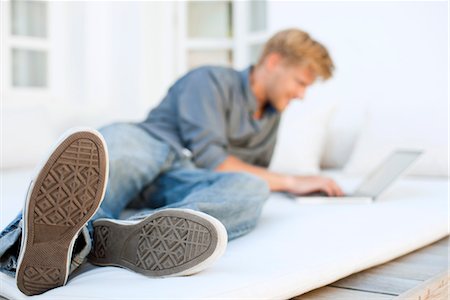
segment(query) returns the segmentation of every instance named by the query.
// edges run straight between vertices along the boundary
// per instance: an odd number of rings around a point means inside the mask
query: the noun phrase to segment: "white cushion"
[[[409,133],[403,130],[396,130],[397,125],[393,124],[391,130],[383,130],[383,128],[374,124],[370,119],[363,129],[361,133],[349,160],[344,169],[346,173],[354,175],[364,175],[369,173],[386,158],[389,154],[398,149],[415,149],[424,151],[422,155],[406,173],[407,175],[428,176],[448,176],[448,148],[446,139],[442,137],[441,141],[436,139],[430,140],[426,140],[422,135],[415,136],[413,131]]]
[[[288,109],[283,113],[278,133],[278,136],[276,145],[269,169],[279,173],[304,175],[311,174],[317,174],[320,170],[320,164],[324,148],[325,139],[327,132],[328,124],[334,108],[334,104],[319,105],[309,102],[292,101],[289,105]]]
[[[361,128],[364,123],[367,113],[367,108],[363,102],[354,101],[354,102],[341,100],[338,103],[330,119],[325,141],[323,155],[321,161],[321,167],[324,169],[340,169],[344,167],[350,157],[352,151],[356,141],[360,133]]]

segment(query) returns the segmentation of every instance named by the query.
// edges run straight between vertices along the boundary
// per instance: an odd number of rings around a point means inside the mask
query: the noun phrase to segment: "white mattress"
[[[190,299],[213,298],[254,298],[278,299],[292,297],[322,286],[353,273],[390,260],[440,239],[448,234],[448,178],[425,178],[403,178],[393,186],[374,204],[315,205],[299,204],[275,194],[268,201],[257,229],[246,236],[230,242],[225,255],[210,268],[194,276],[171,278],[149,278],[123,269],[112,267],[96,267],[86,264],[70,279],[67,286],[50,291],[33,299],[145,299],[181,298]],[[23,203],[23,197],[28,184],[29,172],[2,174],[1,224],[2,229],[16,213]],[[0,295],[9,299],[22,299],[27,298],[17,289],[13,278],[0,273]],[[347,189],[357,182],[338,174],[333,174]]]

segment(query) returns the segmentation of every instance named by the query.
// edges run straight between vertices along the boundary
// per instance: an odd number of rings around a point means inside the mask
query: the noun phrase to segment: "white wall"
[[[335,154],[328,154],[327,160],[330,165],[349,157],[350,149],[358,130],[367,118],[364,111],[367,107],[371,122],[376,125],[378,132],[391,135],[391,138],[419,139],[426,145],[447,145],[448,137],[448,9],[447,2],[329,2],[273,1],[269,3],[269,31],[274,32],[287,27],[298,27],[308,32],[315,38],[324,43],[331,53],[337,68],[334,78],[330,81],[312,88],[306,98],[308,102],[339,101],[339,109],[333,121],[329,147],[333,148]],[[345,140],[350,131],[352,135],[351,140]]]
[[[448,135],[448,89],[448,29],[447,2],[332,2],[270,1],[268,5],[269,31],[273,33],[287,27],[298,27],[305,30],[328,47],[337,67],[334,78],[328,82],[314,86],[307,94],[306,104],[311,106],[332,102],[339,102],[327,141],[325,165],[342,165],[349,156],[360,128],[368,118],[377,126],[378,132],[390,134],[392,139],[418,139],[426,145],[447,147]],[[51,140],[65,129],[75,125],[99,126],[109,122],[121,120],[139,120],[145,117],[151,107],[160,101],[176,77],[176,3],[171,1],[125,2],[95,1],[55,2],[51,4],[59,9],[52,19],[55,25],[52,30],[54,63],[52,67],[53,97],[47,104],[28,105],[24,108],[3,98],[2,121],[2,147],[5,153],[17,153],[13,139],[19,139],[23,135],[41,137],[41,140]],[[43,141],[41,149],[28,149],[30,156],[36,157],[48,147]],[[41,136],[50,129],[54,131],[45,138]]]
[[[69,85],[71,89],[69,96],[72,102],[89,107],[94,114],[107,111],[109,120],[122,119],[141,119],[145,116],[150,107],[154,106],[164,95],[176,69],[172,64],[173,50],[173,42],[170,23],[172,21],[173,3],[151,2],[71,2],[66,4],[69,18],[69,32],[75,37],[69,40],[71,57],[73,58]]]
[[[97,127],[115,121],[142,120],[147,115],[148,111],[162,99],[175,76],[175,65],[174,2],[78,1],[74,2],[52,1],[50,15],[51,60],[49,77],[52,86],[50,95],[45,99],[37,101],[33,95],[21,100],[2,98],[1,120],[2,124],[2,159],[0,167],[33,166],[47,150],[50,144],[64,131],[73,126],[88,126]]]
[[[78,2],[50,2],[50,18],[49,22],[51,46],[50,53],[50,75],[51,91],[48,101],[38,103],[56,111],[71,111],[83,121],[84,114],[93,115],[107,112],[108,119],[140,119],[144,117],[149,108],[155,105],[164,95],[174,76],[175,68],[173,64],[174,50],[173,24],[174,2],[142,2],[80,1]],[[18,106],[9,99],[4,99],[5,108]],[[23,101],[23,107],[31,108],[30,101]]]

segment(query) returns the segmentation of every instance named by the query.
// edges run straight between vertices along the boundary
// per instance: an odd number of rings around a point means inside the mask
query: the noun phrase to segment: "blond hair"
[[[298,29],[287,29],[277,33],[268,40],[258,61],[258,65],[262,63],[267,56],[271,53],[278,53],[285,59],[286,63],[299,65],[300,64],[310,67],[316,74],[318,76],[325,80],[331,77],[334,69],[334,64],[326,48],[321,44],[310,37],[309,34]]]

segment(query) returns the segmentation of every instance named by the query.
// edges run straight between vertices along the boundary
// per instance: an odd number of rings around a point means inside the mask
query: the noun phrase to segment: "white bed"
[[[322,166],[341,170],[330,174],[348,190],[358,183],[356,178],[360,178],[381,161],[394,149],[421,149],[426,151],[408,175],[389,188],[376,203],[368,205],[301,205],[279,195],[272,195],[265,207],[259,224],[255,231],[230,243],[224,256],[210,268],[199,274],[184,278],[153,279],[118,268],[86,265],[70,278],[67,286],[49,291],[35,299],[143,299],[182,298],[186,299],[217,298],[257,298],[278,299],[292,297],[325,285],[348,275],[388,261],[438,240],[449,234],[448,171],[448,139],[429,131],[426,138],[412,130],[410,122],[398,122],[396,115],[376,114],[369,118],[364,113],[356,111],[354,102],[330,104],[325,101],[294,102],[284,114],[271,168],[276,171],[290,173],[317,173]],[[20,170],[19,166],[35,166],[59,134],[74,125],[98,126],[111,120],[99,120],[107,115],[99,113],[90,119],[84,114],[69,114],[58,122],[54,118],[62,115],[40,110],[5,114],[2,136],[0,227],[4,228],[18,212],[23,203],[31,172],[27,169]],[[14,279],[0,273],[0,296],[10,299],[25,299],[16,287]]]
[[[418,177],[408,177],[402,179],[386,191],[375,204],[313,205],[298,204],[277,194],[273,194],[264,208],[262,217],[256,230],[249,234],[230,243],[224,256],[210,268],[194,276],[158,279],[150,278],[119,268],[109,267],[96,267],[86,264],[70,278],[67,286],[52,290],[33,299],[161,299],[166,298],[177,299],[228,298],[279,299],[292,297],[322,286],[353,273],[390,260],[438,240],[448,234],[448,178]],[[30,175],[30,171],[2,172],[1,227],[5,227],[21,207]],[[0,274],[0,295],[8,299],[22,299],[26,298],[17,288],[13,278]],[[329,173],[348,190],[359,181],[345,176],[340,172]]]

